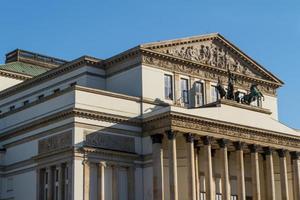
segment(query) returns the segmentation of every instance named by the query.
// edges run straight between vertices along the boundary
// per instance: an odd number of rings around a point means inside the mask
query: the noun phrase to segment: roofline
[[[265,73],[272,77],[278,83],[282,86],[285,83],[260,64],[254,60],[249,56],[219,33],[210,33],[212,34],[207,34],[195,36],[187,37],[176,39],[167,40],[159,42],[156,42],[146,43],[139,46],[145,48],[153,47],[154,50],[156,45],[164,46],[163,45],[169,46],[167,45],[171,46],[170,42],[171,43],[181,43],[191,43],[191,40],[200,40],[213,39],[215,38],[220,40],[227,45],[239,53],[243,56],[255,66],[257,67]]]
[[[41,81],[45,81],[55,76],[60,73],[65,73],[75,68],[85,65],[94,66],[98,66],[101,61],[101,60],[92,57],[86,56],[82,56],[72,61],[62,65],[58,67],[41,74],[25,81],[1,91],[0,92],[0,100],[9,96],[11,96],[15,94],[15,92],[25,88],[33,86],[36,83]]]

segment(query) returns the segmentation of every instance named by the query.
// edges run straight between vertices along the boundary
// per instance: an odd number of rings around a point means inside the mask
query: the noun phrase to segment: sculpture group
[[[227,98],[226,99],[235,101],[239,103],[246,104],[250,105],[251,103],[252,102],[263,99],[264,97],[263,95],[258,88],[256,83],[253,83],[250,88],[250,92],[249,93],[242,96],[239,94],[242,92],[238,91],[234,91],[234,83],[236,80],[236,76],[228,70],[228,84],[227,91],[226,91],[219,78],[218,81],[217,87],[216,87],[221,99]]]
[[[252,76],[255,76],[255,74],[242,64],[236,59],[234,59],[230,53],[224,49],[214,44],[206,45],[202,44],[198,46],[183,46],[179,48],[174,48],[164,49],[163,52],[172,55],[180,57],[186,59],[190,60],[195,61],[209,65],[223,69],[228,69],[237,73],[240,73]]]

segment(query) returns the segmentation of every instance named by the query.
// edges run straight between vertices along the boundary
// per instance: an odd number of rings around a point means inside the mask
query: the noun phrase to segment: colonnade
[[[113,169],[112,170],[112,175],[111,196],[113,200],[118,200],[120,199],[119,184],[119,176],[120,168],[122,167],[126,169],[127,173],[127,199],[132,200],[136,199],[135,198],[134,185],[135,184],[134,180],[134,170],[135,170],[133,166],[124,166],[124,167],[117,164],[112,163],[112,164],[104,162],[106,161],[93,162],[86,160],[83,162],[84,178],[84,190],[83,192],[84,196],[84,200],[90,200],[91,198],[91,169],[92,167],[96,167],[97,171],[97,200],[105,200],[106,196],[106,192],[108,192],[107,188],[105,188],[109,185],[105,182],[106,170],[109,168]],[[126,194],[122,194],[120,195],[124,195]]]
[[[199,178],[200,174],[198,169],[199,165],[203,165],[205,169],[204,173],[206,190],[205,194],[206,200],[216,200],[216,195],[214,189],[212,151],[212,141],[217,142],[221,157],[221,168],[222,200],[231,200],[231,195],[228,155],[228,144],[233,144],[236,157],[237,192],[238,200],[246,200],[245,172],[244,161],[244,148],[250,149],[251,159],[252,200],[262,200],[259,160],[259,154],[262,153],[265,157],[264,161],[266,166],[266,170],[265,174],[267,187],[266,198],[269,200],[276,200],[274,169],[273,155],[277,151],[280,162],[280,179],[282,200],[290,200],[288,180],[287,165],[287,155],[288,151],[281,149],[275,149],[268,147],[259,147],[254,144],[248,144],[238,141],[229,141],[225,139],[219,139],[208,136],[198,137],[196,141],[194,135],[189,133],[179,133],[184,135],[185,139],[187,152],[188,194],[188,199],[193,200],[199,200]],[[158,200],[164,200],[164,190],[170,190],[170,200],[178,200],[178,181],[177,164],[176,137],[177,133],[173,131],[168,131],[163,134],[157,134],[151,135],[153,151],[153,199]],[[293,191],[294,199],[300,199],[300,173],[299,152],[288,152],[291,153],[293,173]],[[168,188],[164,188],[163,159],[163,151],[162,142],[166,135],[168,140],[169,183]],[[204,161],[200,162],[199,156],[200,146],[204,151]]]

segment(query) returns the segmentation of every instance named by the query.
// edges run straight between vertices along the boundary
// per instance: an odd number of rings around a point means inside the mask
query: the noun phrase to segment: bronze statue
[[[234,91],[234,81],[236,80],[236,76],[235,78],[234,74],[231,73],[229,69],[228,72],[228,84],[227,95],[227,99],[232,100],[236,99],[235,98]]]
[[[264,97],[263,95],[259,90],[257,86],[258,85],[254,83],[254,84],[251,85],[250,89],[250,93],[246,95],[243,96],[245,97],[243,97],[241,102],[249,105],[252,104],[250,103],[256,101],[258,99],[259,101],[262,97],[264,101]]]
[[[219,78],[218,79],[218,83],[216,87],[217,91],[218,91],[221,99],[223,99],[226,95],[226,91],[223,86]]]

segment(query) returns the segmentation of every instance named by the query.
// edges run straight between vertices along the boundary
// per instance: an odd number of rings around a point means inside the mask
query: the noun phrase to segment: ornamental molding
[[[0,75],[6,77],[15,79],[20,80],[27,80],[32,78],[32,76],[21,74],[5,70],[1,69],[0,70]]]
[[[243,141],[249,144],[260,144],[263,146],[268,146],[272,147],[276,146],[281,147],[285,147],[291,150],[299,150],[300,146],[300,137],[290,135],[283,133],[270,131],[251,127],[243,126],[236,124],[228,123],[210,119],[186,115],[178,113],[172,112],[168,112],[160,115],[161,116],[154,117],[144,120],[143,127],[143,132],[149,134],[155,134],[159,132],[163,132],[168,130],[172,130],[182,132],[188,132],[193,133],[197,135],[211,135],[217,138],[222,138],[239,141]]]
[[[206,80],[217,82],[219,78],[223,84],[227,83],[228,79],[228,73],[226,69],[219,68],[205,64],[198,63],[194,61],[175,57],[171,55],[167,55],[162,53],[156,52],[150,50],[144,49],[142,52],[142,64],[149,65],[149,66],[161,69],[196,77],[201,79]],[[235,84],[236,89],[240,89],[249,90],[252,83],[257,83],[259,89],[262,93],[267,94],[272,96],[276,96],[276,90],[280,85],[274,82],[256,77],[247,76],[247,75],[235,72],[231,72],[237,77]]]
[[[207,64],[218,68],[229,69],[232,71],[235,71],[239,73],[244,73],[249,76],[254,76],[259,75],[266,79],[279,85],[279,86],[283,84],[283,82],[250,57],[229,41],[220,34],[218,33],[209,34],[171,40],[157,42],[141,45],[141,48],[151,50],[169,55],[172,55],[176,57],[179,57],[185,60],[194,61],[198,63]]]
[[[83,118],[96,120],[108,122],[113,123],[124,124],[132,126],[140,126],[141,124],[141,120],[137,118],[123,117],[125,116],[116,115],[105,113],[88,110],[83,109],[71,108],[59,112],[49,116],[36,120],[35,121],[10,130],[6,132],[1,133],[0,137],[0,141],[1,141],[20,135],[27,133],[30,131],[43,127],[55,122],[70,118],[78,117]]]

